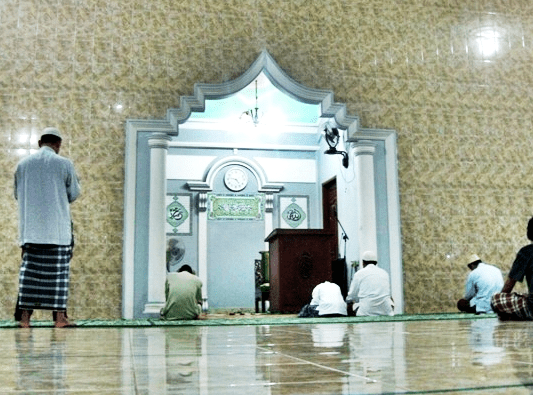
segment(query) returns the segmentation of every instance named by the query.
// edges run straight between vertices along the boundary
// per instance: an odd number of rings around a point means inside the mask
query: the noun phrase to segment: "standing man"
[[[363,268],[354,274],[346,299],[347,304],[352,304],[352,309],[355,316],[376,316],[381,315],[390,316],[394,316],[393,307],[394,307],[391,295],[389,275],[384,269],[377,267],[377,258],[375,253],[371,251],[366,251],[363,255]]]
[[[188,265],[184,265],[176,272],[168,273],[165,285],[165,296],[166,300],[165,305],[161,310],[161,320],[184,320],[197,319],[201,313],[201,306],[203,301],[202,296],[202,282],[194,273],[193,269]]]
[[[493,310],[497,313],[500,319],[505,320],[533,320],[533,243],[520,248],[501,292],[493,295],[491,302]],[[512,291],[517,282],[522,282],[525,276],[528,286],[529,294],[519,294]],[[533,242],[533,217],[528,221],[527,230],[527,238]]]
[[[68,321],[66,314],[68,294],[70,267],[73,245],[72,222],[69,205],[80,195],[80,186],[73,164],[70,160],[59,155],[62,139],[60,132],[55,128],[44,128],[38,144],[40,148],[37,152],[21,160],[17,166],[15,174],[15,198],[18,202],[19,210],[19,243],[22,249],[22,262],[20,270],[17,309],[15,317],[23,328],[29,328],[31,316],[34,309],[52,310],[55,324],[59,328],[73,326]]]
[[[493,311],[490,304],[492,296],[496,293],[501,291],[504,283],[501,271],[497,267],[485,263],[474,253],[470,258],[467,266],[471,271],[467,278],[465,294],[464,298],[459,300],[457,304],[458,309],[463,312],[477,314],[492,313]]]

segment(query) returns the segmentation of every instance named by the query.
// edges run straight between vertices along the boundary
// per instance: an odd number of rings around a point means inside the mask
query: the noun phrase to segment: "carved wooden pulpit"
[[[299,230],[287,229],[276,229],[264,240],[269,242],[270,268],[270,312],[295,313],[300,311],[303,306],[311,301],[311,294],[315,286],[325,281],[332,281],[332,263],[337,257],[337,242],[334,233],[320,229],[303,229]]]

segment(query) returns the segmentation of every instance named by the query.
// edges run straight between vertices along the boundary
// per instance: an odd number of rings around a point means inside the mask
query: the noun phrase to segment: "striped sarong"
[[[528,295],[522,295],[514,292],[512,293],[498,293],[494,294],[491,300],[491,305],[495,313],[497,313],[502,319],[517,320],[531,320],[533,317],[527,304]]]
[[[72,255],[72,246],[40,245],[25,245],[19,276],[18,308],[25,310],[41,309],[50,310],[64,311],[67,307],[70,267],[70,262]]]

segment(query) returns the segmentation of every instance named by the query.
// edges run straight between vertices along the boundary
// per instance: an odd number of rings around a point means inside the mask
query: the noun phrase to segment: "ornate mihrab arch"
[[[144,170],[137,168],[139,155],[150,156],[149,195],[148,250],[148,278],[148,294],[145,306],[145,312],[156,313],[164,300],[165,256],[165,230],[166,158],[168,148],[177,144],[180,126],[188,120],[192,113],[205,111],[207,100],[220,99],[241,91],[256,79],[260,73],[264,73],[275,87],[300,102],[319,105],[321,118],[329,119],[340,129],[346,131],[345,140],[350,155],[354,157],[353,165],[358,169],[359,213],[361,220],[362,234],[370,234],[375,240],[376,226],[374,215],[364,204],[373,199],[374,188],[367,188],[373,181],[364,174],[373,174],[374,166],[372,159],[376,145],[383,147],[383,163],[377,171],[383,171],[384,188],[386,192],[387,244],[393,296],[395,300],[397,312],[403,312],[403,281],[402,274],[396,134],[393,130],[360,128],[358,117],[346,114],[346,104],[335,103],[333,92],[305,87],[292,79],[281,69],[267,51],[263,51],[247,71],[234,80],[219,84],[198,83],[194,85],[194,95],[181,97],[179,108],[168,109],[165,119],[158,120],[150,119],[145,120],[129,119],[126,124],[124,203],[123,284],[123,318],[134,318],[135,289],[136,235],[138,188],[137,184]],[[188,182],[189,188],[200,192],[210,190],[215,174],[233,160],[249,168],[258,178],[260,188],[272,195],[281,185],[270,183],[264,173],[251,161],[229,157],[217,162],[203,180]],[[141,135],[149,134],[148,153],[138,153],[138,142]],[[373,242],[362,239],[358,249],[366,248],[365,243],[372,246]],[[319,150],[319,145],[312,147],[298,147],[302,150]]]

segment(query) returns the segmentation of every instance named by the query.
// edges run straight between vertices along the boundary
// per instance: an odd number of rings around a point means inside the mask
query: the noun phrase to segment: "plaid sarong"
[[[498,293],[494,294],[491,300],[491,305],[495,313],[505,318],[510,319],[529,320],[533,319],[527,301],[529,295],[522,295],[514,292],[512,293]]]
[[[25,245],[24,250],[19,276],[18,308],[26,310],[39,309],[63,311],[67,309],[67,305],[69,282],[69,274],[70,262],[72,255],[72,246]]]

